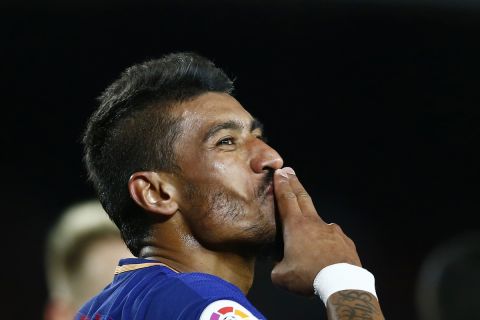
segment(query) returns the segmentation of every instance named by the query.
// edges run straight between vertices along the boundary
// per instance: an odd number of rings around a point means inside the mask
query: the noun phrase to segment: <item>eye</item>
[[[224,138],[219,141],[218,141],[216,145],[218,146],[223,145],[233,145],[234,143],[234,139],[231,137],[227,137],[229,138]]]

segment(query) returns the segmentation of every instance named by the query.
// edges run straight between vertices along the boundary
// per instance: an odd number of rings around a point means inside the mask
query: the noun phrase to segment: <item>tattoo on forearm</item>
[[[330,319],[347,320],[368,320],[379,319],[378,316],[382,318],[379,308],[377,308],[378,303],[375,299],[375,297],[366,292],[351,290],[344,290],[337,293],[329,299],[329,307],[330,311],[334,311],[334,317]]]

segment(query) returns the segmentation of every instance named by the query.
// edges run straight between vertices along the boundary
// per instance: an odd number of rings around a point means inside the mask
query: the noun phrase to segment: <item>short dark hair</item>
[[[175,164],[174,143],[180,131],[180,120],[172,115],[171,110],[176,103],[182,102],[207,92],[219,92],[231,94],[233,90],[233,81],[212,62],[194,53],[175,53],[166,55],[161,58],[134,65],[126,69],[116,81],[107,88],[99,98],[100,105],[90,118],[83,139],[86,165],[89,177],[93,183],[101,203],[108,214],[118,227],[127,246],[134,255],[138,256],[143,241],[149,234],[152,218],[131,200],[128,189],[128,180],[133,173],[140,171],[157,171],[178,172],[179,168]]]

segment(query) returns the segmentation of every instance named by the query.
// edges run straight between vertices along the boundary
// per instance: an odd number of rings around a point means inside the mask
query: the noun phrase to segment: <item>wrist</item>
[[[328,299],[333,293],[344,290],[359,290],[368,292],[377,297],[375,289],[375,278],[368,270],[348,263],[339,263],[330,265],[322,269],[315,278],[313,285],[315,294],[319,296],[326,305]]]

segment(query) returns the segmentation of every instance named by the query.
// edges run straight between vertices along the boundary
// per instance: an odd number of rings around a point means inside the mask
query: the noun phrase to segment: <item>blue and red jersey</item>
[[[76,315],[75,320],[136,320],[181,319],[220,320],[224,319],[241,320],[266,319],[263,315],[253,307],[242,292],[235,286],[218,277],[209,274],[199,273],[180,273],[163,264],[145,259],[130,258],[122,259],[117,267],[113,281],[100,293],[84,305]]]

